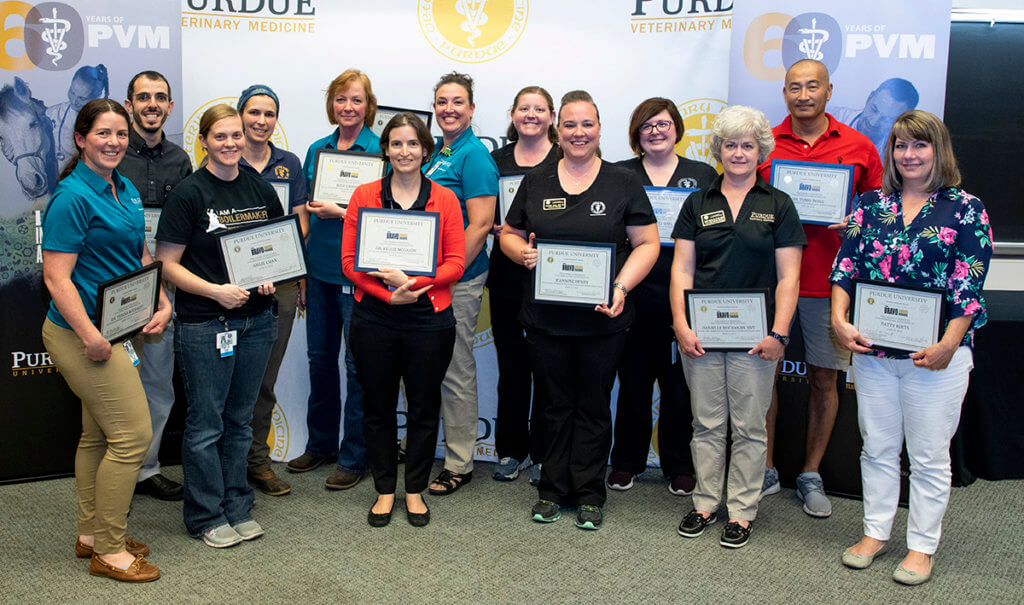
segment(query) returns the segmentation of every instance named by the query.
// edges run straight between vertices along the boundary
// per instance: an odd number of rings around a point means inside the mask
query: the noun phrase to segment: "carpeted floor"
[[[619,603],[720,602],[785,603],[848,602],[897,603],[1019,603],[1024,601],[1024,529],[1017,518],[1024,481],[983,482],[954,490],[932,581],[916,588],[894,585],[890,575],[903,555],[906,509],[900,509],[894,531],[895,548],[865,571],[846,570],[839,562],[840,552],[860,536],[861,502],[833,497],[834,515],[826,521],[805,516],[791,489],[764,499],[749,546],[735,552],[718,545],[719,523],[697,540],[678,537],[675,529],[691,500],[671,495],[657,471],[648,471],[628,493],[610,492],[603,529],[589,533],[575,528],[570,513],[551,526],[531,522],[528,512],[537,495],[524,476],[511,484],[490,480],[491,464],[478,464],[474,481],[449,497],[427,497],[433,519],[426,529],[409,527],[400,508],[390,526],[373,530],[365,521],[375,493],[369,480],[344,493],[323,490],[327,467],[297,476],[278,469],[293,486],[293,494],[276,498],[258,494],[253,515],[267,530],[266,537],[225,550],[212,549],[186,535],[181,519],[181,503],[164,503],[142,495],[135,498],[128,532],[152,547],[151,561],[160,567],[164,577],[149,585],[127,585],[88,575],[88,561],[75,558],[73,478],[0,487],[0,536],[6,538],[0,568],[0,603],[236,603]],[[169,467],[164,473],[180,481],[181,467]]]

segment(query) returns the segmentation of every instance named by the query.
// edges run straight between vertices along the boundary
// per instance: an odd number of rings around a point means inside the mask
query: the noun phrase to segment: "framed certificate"
[[[360,185],[382,179],[384,172],[384,162],[379,153],[373,153],[353,151],[342,151],[331,149],[318,149],[316,156],[310,200],[318,202],[332,202],[344,207],[348,205],[352,192]]]
[[[662,246],[674,246],[674,241],[671,235],[680,211],[689,195],[698,190],[690,188],[653,187],[644,187],[649,199],[656,218],[659,237]]]
[[[103,337],[112,343],[130,338],[148,324],[152,319],[158,304],[161,279],[162,264],[158,261],[98,285],[95,324]]]
[[[290,182],[281,180],[283,181],[268,181],[273,187],[279,199],[284,214],[286,215],[290,213]]]
[[[767,300],[770,292],[766,289],[693,289],[685,291],[685,309],[688,323],[699,339],[705,351],[746,352],[762,341],[768,333]]]
[[[510,207],[513,201],[524,176],[520,174],[501,177],[499,179],[499,206],[501,223],[504,224]]]
[[[841,223],[850,211],[851,198],[854,176],[854,166],[850,165],[805,162],[789,160],[773,159],[771,163],[771,175],[770,184],[791,196],[802,223],[826,225]]]
[[[615,244],[536,239],[534,243],[538,252],[538,260],[533,272],[533,298],[536,302],[576,306],[593,307],[602,303],[611,304],[615,261]]]
[[[266,282],[281,283],[303,278],[307,275],[306,253],[297,215],[291,214],[256,225],[229,231],[219,237],[220,247],[229,282],[245,289],[255,288]]]
[[[382,268],[399,269],[411,276],[436,276],[439,239],[440,213],[407,210],[359,208],[355,248],[355,270],[362,272],[374,271]]]
[[[938,342],[945,317],[945,290],[936,288],[920,288],[854,279],[850,312],[851,322],[866,339],[872,343],[873,348],[898,352],[916,352]]]
[[[371,131],[379,137],[387,123],[397,114],[405,112],[413,113],[425,123],[428,131],[430,130],[433,113],[429,111],[418,110],[389,106],[378,106]]]
[[[155,257],[155,253],[156,241],[155,237],[162,209],[160,206],[145,206],[143,209],[144,214],[145,232],[145,243],[149,250],[151,256]]]

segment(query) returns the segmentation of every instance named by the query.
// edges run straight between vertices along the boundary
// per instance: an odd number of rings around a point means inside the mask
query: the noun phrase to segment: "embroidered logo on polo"
[[[726,222],[725,212],[722,210],[711,212],[700,215],[701,226],[706,227],[724,223]]]
[[[682,188],[698,188],[698,184],[697,180],[691,177],[684,177],[679,179],[677,183],[677,187]]]
[[[290,172],[288,168],[282,165],[274,166],[274,173],[275,177],[283,180],[287,180],[290,176]]]
[[[542,209],[546,211],[553,210],[564,210],[566,207],[566,198],[550,198],[542,200]]]
[[[774,222],[774,214],[754,212],[751,212],[750,216],[750,220],[754,221],[770,223]]]
[[[595,201],[591,203],[590,211],[591,209],[590,216],[606,216],[606,204],[601,201]]]

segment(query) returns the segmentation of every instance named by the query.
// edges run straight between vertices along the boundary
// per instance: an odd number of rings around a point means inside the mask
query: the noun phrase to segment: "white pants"
[[[968,387],[969,374],[973,366],[972,351],[967,347],[959,347],[945,370],[934,371],[916,367],[911,359],[888,359],[856,354],[853,359],[860,431],[864,444],[861,454],[864,512],[864,535],[883,541],[888,540],[898,504],[900,484],[900,454],[905,437],[910,467],[910,505],[907,534],[908,549],[931,555],[936,551],[941,533],[941,523],[949,498],[951,482],[950,442],[958,426],[962,402]]]

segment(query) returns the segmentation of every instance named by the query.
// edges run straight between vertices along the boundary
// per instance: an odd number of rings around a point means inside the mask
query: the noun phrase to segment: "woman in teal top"
[[[73,137],[78,151],[66,167],[43,216],[43,276],[53,300],[42,330],[44,345],[67,384],[81,400],[83,430],[75,458],[78,519],[77,557],[91,557],[90,574],[134,583],[158,579],[160,571],[145,560],[150,548],[125,536],[127,515],[136,480],[152,437],[148,406],[130,346],[111,345],[95,326],[97,286],[153,262],[144,241],[143,209],[137,188],[115,170],[127,150],[129,119],[124,107],[106,98],[88,102],[77,115]],[[161,289],[158,310],[142,332],[159,335],[170,318],[170,304]]]
[[[363,410],[362,393],[349,345],[345,351],[346,385],[343,434],[339,444],[339,428],[342,412],[338,359],[343,335],[348,344],[350,320],[354,302],[354,285],[342,273],[340,260],[343,221],[347,210],[338,204],[312,199],[298,210],[307,239],[309,275],[304,292],[299,295],[307,307],[307,339],[310,385],[307,413],[308,439],[304,454],[288,462],[288,469],[293,472],[310,471],[325,463],[336,463],[336,467],[325,483],[327,489],[346,489],[354,486],[366,474],[367,466],[362,424]],[[337,76],[328,87],[326,95],[326,111],[329,122],[338,126],[332,133],[310,145],[303,166],[312,192],[317,150],[332,149],[379,153],[379,139],[370,129],[376,116],[377,103],[369,78],[359,70],[349,69]]]
[[[465,231],[465,273],[453,288],[452,305],[457,321],[455,350],[442,386],[442,414],[446,451],[444,469],[430,486],[430,493],[437,495],[450,494],[472,478],[474,448],[478,429],[478,409],[475,359],[473,353],[473,343],[488,267],[486,239],[492,228],[498,187],[498,172],[496,164],[486,146],[477,138],[470,127],[474,111],[472,78],[465,74],[453,72],[443,75],[434,88],[434,107],[436,123],[443,133],[443,140],[424,167],[425,176],[455,193],[460,203]]]

